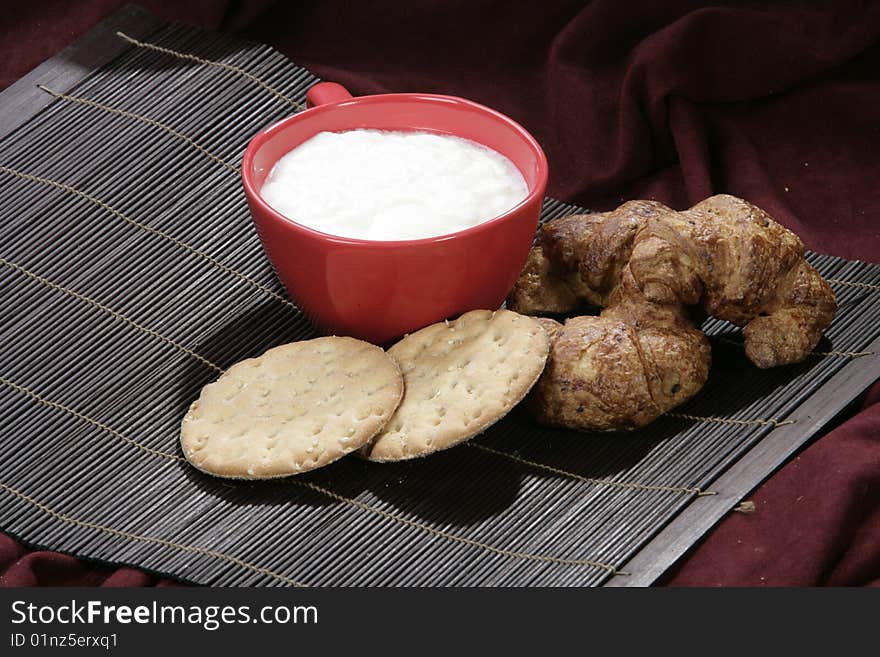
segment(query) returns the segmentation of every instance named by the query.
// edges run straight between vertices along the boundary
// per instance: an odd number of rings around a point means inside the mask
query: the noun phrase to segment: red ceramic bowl
[[[499,308],[523,267],[535,232],[548,177],[547,159],[538,143],[526,130],[506,116],[474,102],[451,96],[419,94],[386,94],[354,98],[337,83],[319,83],[308,92],[309,109],[286,118],[262,130],[250,141],[243,158],[242,177],[250,210],[267,255],[293,300],[322,332],[352,336],[381,344],[427,325],[475,308]],[[438,237],[401,241],[371,241],[329,235],[304,226],[272,209],[258,192],[275,163],[289,151],[321,131],[343,131],[357,128],[430,132],[460,136],[492,148],[509,158],[521,172],[530,190],[526,199],[503,215],[469,229]]]

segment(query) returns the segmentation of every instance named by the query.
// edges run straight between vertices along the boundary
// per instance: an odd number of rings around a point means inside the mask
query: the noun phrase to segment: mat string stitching
[[[593,560],[569,559],[552,556],[514,551],[508,550],[446,532],[416,521],[410,520],[364,503],[352,498],[348,498],[310,482],[294,481],[292,483],[314,490],[335,499],[378,514],[382,516],[435,535],[467,545],[480,548],[506,557],[557,564],[594,567],[608,572],[615,575],[629,575],[617,570],[614,566]]]
[[[51,289],[59,291],[91,306],[133,327],[138,330],[171,346],[196,359],[220,373],[224,371],[221,367],[194,351],[166,336],[137,322],[90,297],[58,284],[29,270],[18,264],[0,257],[0,263]]]
[[[312,490],[332,499],[421,531],[472,547],[476,547],[505,557],[540,562],[576,566],[585,566],[598,568],[615,575],[627,575],[611,565],[592,560],[567,558],[508,550],[485,543],[440,530],[423,523],[405,518],[358,500],[344,496],[329,489],[309,482],[290,480],[289,483]],[[152,449],[99,421],[95,420],[72,408],[47,399],[26,387],[0,376],[0,383],[17,391],[44,405],[66,412],[153,456],[169,459],[179,462],[186,463],[185,459],[177,455]]]
[[[0,376],[0,383],[48,407],[65,412],[108,433],[130,445],[152,456],[181,461],[185,461],[181,457],[151,448],[126,436],[120,432],[105,424],[89,417],[77,410],[63,404],[45,398],[31,389]]]
[[[848,281],[840,279],[825,279],[830,283],[835,283],[847,286],[864,288],[876,290],[880,290],[880,285],[857,282]]]
[[[126,222],[150,234],[156,235],[189,252],[205,260],[215,267],[246,282],[270,297],[298,311],[294,304],[269,288],[234,268],[221,262],[212,256],[165,232],[129,217],[100,199],[88,193],[66,184],[32,174],[22,172],[4,165],[0,165],[1,172],[26,180],[58,188],[90,202]]]
[[[716,495],[716,491],[704,491],[697,487],[679,487],[643,484],[631,482],[621,482],[605,479],[587,477],[538,462],[528,460],[513,454],[494,449],[482,444],[467,441],[465,445],[488,453],[506,458],[521,464],[556,474],[572,478],[587,483],[615,487],[648,491],[670,492],[694,494],[698,497]]]
[[[166,539],[142,535],[95,523],[78,519],[56,511],[19,490],[0,481],[0,488],[32,505],[50,516],[64,522],[78,526],[134,540],[175,548],[186,552],[206,555],[235,564],[261,574],[266,575],[296,587],[307,587],[307,585],[264,567],[255,565],[232,555],[210,549],[187,545]]]
[[[811,352],[811,355],[816,356],[832,356],[853,358],[857,358],[867,356],[874,355],[874,352],[870,351],[857,352],[839,351],[830,351],[828,352]]]
[[[156,120],[133,112],[112,107],[93,100],[56,91],[39,83],[37,87],[56,98],[94,108],[113,114],[137,120],[151,126],[156,127],[185,142],[193,148],[213,161],[221,165],[231,172],[237,174],[240,169],[215,155],[186,135],[166,124]]]
[[[303,104],[299,103],[241,67],[223,62],[205,59],[188,53],[184,53],[154,44],[140,41],[118,30],[116,35],[135,46],[169,55],[182,59],[235,72],[288,103],[301,110],[307,109]]]
[[[796,423],[796,420],[786,420],[782,421],[774,419],[763,419],[743,420],[722,418],[711,416],[702,416],[680,413],[668,412],[663,415],[677,418],[727,424],[745,426],[754,425],[779,427]]]

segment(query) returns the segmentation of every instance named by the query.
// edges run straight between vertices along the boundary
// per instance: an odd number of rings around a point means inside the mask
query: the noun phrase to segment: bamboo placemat
[[[814,356],[798,366],[759,371],[745,360],[738,329],[711,319],[704,327],[712,338],[714,363],[710,380],[695,400],[632,434],[584,435],[538,427],[517,411],[468,445],[409,464],[377,465],[350,458],[308,475],[270,483],[233,483],[212,479],[186,466],[177,442],[180,419],[200,388],[232,363],[276,345],[315,334],[287,297],[264,257],[244,200],[238,169],[245,144],[261,127],[300,109],[315,77],[266,46],[157,21],[129,8],[90,36],[107,62],[77,71],[63,58],[50,61],[0,97],[0,108],[17,110],[0,142],[0,409],[0,526],[29,543],[106,562],[128,564],[207,585],[596,585],[604,583],[648,583],[801,443],[806,441],[878,375],[880,267],[812,253],[809,259],[834,285],[840,312]],[[542,220],[582,210],[548,198]],[[684,539],[666,535],[692,515],[694,530]]]

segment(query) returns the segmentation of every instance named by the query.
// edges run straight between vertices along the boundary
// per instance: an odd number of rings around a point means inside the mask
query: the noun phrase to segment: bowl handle
[[[308,109],[309,108],[328,103],[340,101],[352,98],[352,96],[344,86],[334,82],[321,82],[312,86],[308,91],[306,97]]]

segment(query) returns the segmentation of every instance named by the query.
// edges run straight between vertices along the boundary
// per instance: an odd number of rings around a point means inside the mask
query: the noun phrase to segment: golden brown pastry
[[[579,429],[609,430],[640,427],[697,393],[707,378],[710,360],[709,342],[689,318],[695,306],[714,316],[744,327],[746,355],[761,368],[799,362],[813,349],[835,313],[836,301],[831,288],[804,259],[801,239],[771,219],[764,211],[736,197],[718,194],[681,213],[653,201],[629,201],[610,213],[568,216],[545,225],[508,300],[508,307],[523,314],[570,313],[585,302],[604,307],[599,317],[588,316],[569,319],[564,325],[544,323],[555,334],[548,365],[529,402],[538,418],[545,423]]]

